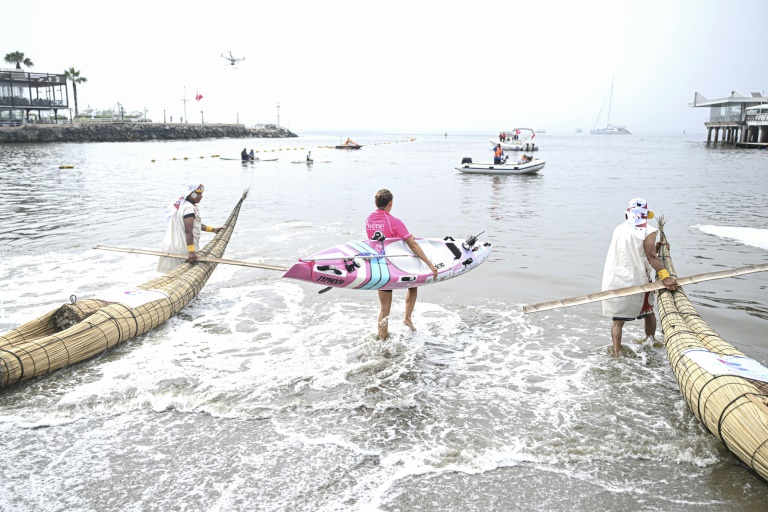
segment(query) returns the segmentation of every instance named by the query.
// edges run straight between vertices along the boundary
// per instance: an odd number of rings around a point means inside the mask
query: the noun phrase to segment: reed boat
[[[681,288],[673,293],[662,289],[657,293],[658,307],[669,361],[682,394],[690,409],[708,431],[725,444],[728,449],[763,478],[768,480],[768,369],[753,359],[749,358],[718,336],[699,315]],[[672,276],[677,277],[660,219],[661,247],[659,256]]]
[[[217,266],[215,262],[198,262],[194,264],[184,262],[167,274],[140,285],[133,290],[121,291],[117,294],[105,292],[102,298],[79,300],[61,306],[5,334],[0,336],[0,387],[11,385],[30,378],[46,374],[97,355],[116,345],[145,333],[158,326],[177,313],[199,293]],[[223,255],[234,230],[242,204],[247,196],[246,190],[217,235],[198,252],[198,256],[219,258]]]

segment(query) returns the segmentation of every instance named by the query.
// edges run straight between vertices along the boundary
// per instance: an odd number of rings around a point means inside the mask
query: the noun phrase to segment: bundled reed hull
[[[659,312],[670,364],[675,375],[682,394],[690,409],[711,433],[719,439],[743,462],[768,481],[768,383],[734,375],[713,374],[697,362],[700,355],[711,357],[703,350],[715,355],[715,359],[731,356],[743,357],[745,362],[753,361],[722,339],[703,321],[682,290],[673,293],[663,290],[657,292]],[[671,275],[677,276],[667,248],[662,243],[660,257]],[[662,242],[666,241],[662,230]]]
[[[85,360],[125,341],[145,333],[161,324],[177,313],[199,293],[216,267],[217,263],[199,262],[193,265],[185,262],[167,274],[136,287],[138,290],[157,291],[161,297],[133,308],[125,304],[89,299],[55,309],[5,334],[0,337],[0,387],[54,371],[68,365]],[[246,192],[237,204],[220,231],[198,254],[202,256],[221,258],[232,235]],[[60,330],[79,320],[70,327]]]

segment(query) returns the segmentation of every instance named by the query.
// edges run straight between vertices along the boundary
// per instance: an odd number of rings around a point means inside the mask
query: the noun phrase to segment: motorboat
[[[504,160],[502,164],[497,164],[485,162],[473,162],[471,158],[467,157],[462,159],[461,165],[456,167],[460,172],[470,174],[486,174],[499,175],[522,174],[534,174],[541,170],[545,165],[545,161],[540,159],[531,159],[524,163],[514,162],[510,162],[507,156]]]
[[[594,128],[589,132],[592,134],[615,135],[620,134],[631,134],[626,128],[626,126],[615,125],[611,124],[610,119],[612,102],[613,92],[613,79],[609,95],[607,118],[607,123],[605,128],[596,128],[602,114],[602,106]],[[604,107],[605,102],[603,104]]]
[[[501,144],[502,149],[506,151],[537,151],[539,148],[534,141],[536,134],[534,130],[530,128],[515,128],[512,130],[506,131],[507,136],[505,142],[497,139],[489,139],[489,141],[494,147],[498,144]]]

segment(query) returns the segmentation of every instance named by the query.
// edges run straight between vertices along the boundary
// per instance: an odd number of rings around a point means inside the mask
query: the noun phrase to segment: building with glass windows
[[[16,69],[0,69],[0,125],[19,125],[30,122],[56,122],[58,111],[69,109],[68,100],[67,79],[65,74],[34,73]]]
[[[696,92],[692,103],[688,103],[690,107],[707,107],[711,110],[709,120],[704,124],[707,128],[707,142],[722,142],[744,147],[765,146],[768,142],[768,122],[763,122],[756,113],[756,107],[765,104],[768,108],[768,97],[763,93],[752,92],[749,96],[744,96],[733,90],[729,97],[711,100]],[[722,138],[719,136],[722,130]]]

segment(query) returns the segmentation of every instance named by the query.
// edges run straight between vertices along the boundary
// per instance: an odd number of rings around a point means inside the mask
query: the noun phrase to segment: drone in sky
[[[245,57],[241,58],[234,57],[231,52],[228,52],[228,55],[224,54],[221,54],[221,57],[225,59],[230,62],[229,63],[230,65],[235,66],[238,61],[246,60],[245,59]]]

